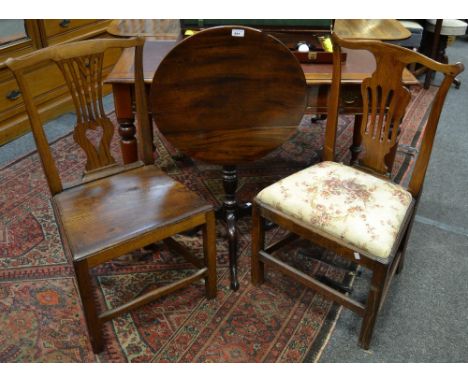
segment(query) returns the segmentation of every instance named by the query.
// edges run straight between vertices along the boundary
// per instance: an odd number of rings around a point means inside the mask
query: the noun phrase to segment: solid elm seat
[[[192,217],[194,213],[203,213],[211,210],[212,206],[196,194],[165,174],[155,166],[145,166],[71,188],[65,193],[59,193],[52,198],[52,202],[74,259],[79,260],[91,256],[100,251],[105,251],[111,248],[115,257],[116,244],[132,241],[153,230],[181,222]]]
[[[390,254],[408,211],[412,206],[412,195],[400,186],[386,180],[372,176],[364,172],[342,164],[328,161],[307,168],[277,182],[261,191],[256,198],[259,203],[267,205],[295,219],[309,229],[352,247],[358,252],[385,260]]]

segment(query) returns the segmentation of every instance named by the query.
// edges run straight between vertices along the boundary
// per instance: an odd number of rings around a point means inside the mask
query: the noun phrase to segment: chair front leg
[[[264,264],[260,260],[259,251],[264,249],[265,243],[264,219],[260,213],[260,207],[254,202],[252,206],[252,239],[251,252],[251,280],[254,285],[261,285],[264,281]]]
[[[395,273],[398,274],[403,270],[406,251],[409,237],[411,230],[412,222],[411,222],[409,227],[408,227],[399,249],[398,252],[398,259],[395,259],[399,262],[398,263]]]
[[[216,235],[215,218],[214,211],[211,211],[206,214],[206,222],[203,226],[203,241],[204,257],[205,265],[208,269],[208,274],[205,280],[206,296],[208,299],[215,298],[217,293],[217,284],[216,261]]]
[[[420,199],[418,198],[410,221],[407,228],[403,239],[400,245],[399,252],[402,252],[399,254],[399,258],[398,260],[399,262],[396,269],[396,274],[398,274],[402,271],[404,264],[405,256],[409,239],[412,229],[417,209],[419,202]]]
[[[104,348],[104,343],[102,331],[102,322],[99,318],[96,305],[94,298],[89,267],[86,259],[73,263],[77,279],[78,287],[84,310],[86,322],[93,350],[95,354],[102,352]]]
[[[377,315],[380,307],[387,278],[387,274],[388,266],[381,264],[376,264],[374,269],[367,301],[366,311],[362,322],[359,340],[359,345],[365,350],[369,349],[369,347]]]

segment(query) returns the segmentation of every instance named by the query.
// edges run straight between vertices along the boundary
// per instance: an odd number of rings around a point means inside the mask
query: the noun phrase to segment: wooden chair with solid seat
[[[213,299],[216,295],[216,264],[215,223],[213,207],[200,197],[165,174],[154,165],[143,78],[142,57],[144,40],[139,38],[125,39],[106,39],[72,43],[46,48],[22,57],[7,60],[6,64],[14,73],[22,94],[42,164],[52,196],[51,200],[65,250],[72,257],[89,332],[94,352],[101,352],[104,346],[102,327],[104,322],[203,278],[205,279],[206,296]],[[163,239],[170,248],[176,249],[199,269],[189,276],[150,291],[116,308],[100,312],[94,300],[90,273],[90,268]],[[73,137],[87,156],[86,168],[82,181],[68,188],[63,185],[44,132],[32,92],[31,82],[24,77],[41,63],[51,61],[57,64],[64,77],[76,108],[77,120]],[[117,165],[111,154],[110,146],[115,127],[104,112],[102,101],[102,66],[104,53],[108,48],[135,48],[135,82],[136,106],[139,125],[138,134],[140,161],[129,165]],[[204,261],[193,255],[170,236],[198,227],[203,229]],[[86,134],[88,130],[102,128],[102,137],[95,147]]]
[[[359,340],[361,347],[368,349],[376,318],[394,273],[402,270],[405,250],[420,197],[439,119],[446,95],[453,80],[464,69],[462,64],[447,65],[436,62],[420,54],[401,47],[374,41],[357,41],[345,40],[333,35],[334,49],[333,76],[323,155],[324,161],[285,178],[261,191],[253,201],[252,262],[252,281],[256,286],[264,282],[264,264],[269,265],[360,315],[363,319]],[[419,154],[407,189],[392,182],[390,177],[404,114],[411,97],[410,91],[403,86],[401,79],[404,68],[414,62],[443,73],[444,79],[435,96],[426,125]],[[337,163],[334,156],[339,104],[341,73],[340,55],[341,47],[371,51],[376,60],[376,68],[371,77],[364,80],[362,85],[363,111],[360,137],[363,148],[358,163],[353,167]],[[340,255],[352,262],[370,269],[373,273],[366,303],[362,303],[275,258],[271,253],[299,235]],[[271,220],[292,233],[283,240],[265,248],[264,220]]]

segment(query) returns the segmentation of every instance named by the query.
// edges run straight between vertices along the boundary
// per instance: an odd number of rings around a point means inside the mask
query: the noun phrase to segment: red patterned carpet
[[[98,356],[93,354],[89,343],[71,261],[64,255],[49,199],[49,194],[38,156],[32,153],[0,169],[0,362],[311,362],[316,361],[332,329],[339,310],[335,305],[276,272],[268,270],[266,283],[257,289],[249,283],[250,225],[248,217],[240,221],[239,264],[241,288],[236,292],[230,291],[227,252],[223,225],[218,223],[218,297],[207,302],[202,285],[194,285],[105,324],[106,351]],[[97,298],[103,306],[112,307],[148,289],[193,272],[194,267],[162,246],[152,253],[140,253],[141,260],[136,262],[114,261],[97,268],[95,274]],[[323,123],[313,124],[306,117],[294,137],[269,156],[258,162],[239,168],[239,199],[247,200],[265,186],[319,159],[319,153],[323,132]],[[220,168],[199,163],[193,165],[174,162],[164,144],[159,142],[157,164],[173,176],[214,203],[219,203],[223,194]],[[283,250],[277,255],[312,274],[324,274],[336,280],[352,281],[350,265],[327,252],[299,240]],[[79,177],[85,161],[70,136],[66,136],[52,145],[64,182],[73,181]],[[433,92],[420,90],[410,108],[402,143],[415,145],[419,142],[420,128]],[[346,162],[352,129],[352,118],[346,117],[340,120],[338,156]],[[412,160],[411,156],[398,154],[395,172],[397,179],[404,182]],[[200,237],[179,237],[201,255]],[[283,234],[278,228],[268,232],[268,241]],[[114,151],[118,157],[118,143],[114,141]]]

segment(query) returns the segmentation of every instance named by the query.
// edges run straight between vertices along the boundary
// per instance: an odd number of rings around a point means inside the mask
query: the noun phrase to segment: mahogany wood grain
[[[234,27],[217,27],[202,31],[184,40],[168,53],[159,65],[152,82],[151,100],[153,116],[159,129],[168,140],[183,153],[200,160],[223,165],[231,165],[251,161],[262,157],[283,143],[296,129],[304,113],[306,102],[306,82],[300,66],[285,46],[277,40],[257,30],[250,28],[237,29],[244,31],[244,37],[232,37]]]
[[[80,42],[51,47],[14,59],[7,60],[6,64],[14,73],[23,96],[33,133],[52,196],[52,205],[65,251],[73,260],[79,289],[93,350],[97,353],[103,351],[102,323],[106,321],[201,279],[205,279],[207,298],[214,298],[216,294],[216,256],[214,214],[213,207],[202,198],[165,174],[153,164],[153,150],[143,75],[143,39],[135,38],[123,40],[109,39]],[[204,233],[204,260],[196,263],[199,269],[191,275],[136,297],[120,306],[107,311],[100,312],[94,300],[90,269],[102,263],[182,232],[201,227]],[[76,110],[77,120],[73,135],[75,140],[85,153],[87,158],[82,182],[64,187],[49,147],[31,90],[31,81],[25,75],[41,65],[45,61],[52,61],[60,68],[73,99]],[[102,102],[102,65],[104,52],[108,49],[134,47],[134,69],[136,110],[139,126],[137,133],[139,161],[119,167],[110,153],[110,144],[115,128],[104,112]],[[103,132],[96,146],[87,138],[87,131],[101,128]]]
[[[412,173],[408,191],[412,194],[413,199],[407,211],[393,246],[389,257],[384,259],[376,257],[344,242],[340,238],[323,232],[278,210],[255,199],[253,205],[252,248],[252,282],[257,285],[264,281],[264,264],[272,265],[278,270],[292,277],[299,282],[318,291],[328,298],[350,309],[363,316],[359,340],[359,345],[365,349],[369,347],[378,312],[384,301],[394,274],[399,272],[403,266],[404,255],[420,196],[440,115],[447,92],[456,75],[465,69],[461,63],[451,65],[441,64],[413,51],[397,46],[374,41],[345,40],[334,34],[332,37],[334,45],[334,55],[333,78],[329,94],[328,113],[323,158],[329,161],[335,158],[336,131],[340,105],[340,92],[346,83],[343,79],[340,58],[341,49],[366,50],[375,57],[376,68],[368,77],[362,80],[361,92],[363,111],[355,126],[353,142],[357,144],[363,143],[364,150],[354,152],[353,162],[361,169],[379,177],[388,177],[391,171],[402,123],[410,95],[401,78],[406,66],[412,63],[418,63],[441,73],[444,77],[442,84],[436,93],[424,131],[420,150]],[[362,305],[351,298],[308,276],[275,258],[265,250],[264,237],[264,220],[270,220],[283,228],[334,252],[350,261],[370,269],[373,273],[366,304]],[[354,256],[355,251],[360,254],[359,259]],[[271,249],[279,249],[276,243]]]

